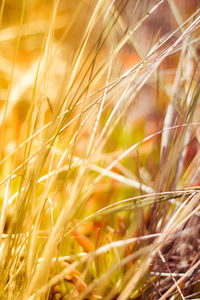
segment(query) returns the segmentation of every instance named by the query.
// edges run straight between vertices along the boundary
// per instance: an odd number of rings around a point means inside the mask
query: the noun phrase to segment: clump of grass
[[[119,299],[195,299],[199,297],[199,253],[200,249],[199,192],[199,76],[199,5],[194,1],[183,1],[181,5],[172,0],[148,1],[110,0],[74,1],[11,1],[1,1],[0,18],[1,22],[0,49],[1,53],[0,126],[1,133],[0,164],[0,203],[1,207],[0,222],[0,299]]]

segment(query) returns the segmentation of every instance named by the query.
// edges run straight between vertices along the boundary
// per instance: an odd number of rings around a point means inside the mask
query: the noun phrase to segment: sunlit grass
[[[1,207],[0,224],[0,299],[119,299],[187,299],[191,296],[198,297],[200,233],[199,210],[199,82],[199,28],[200,20],[198,3],[183,1],[182,6],[172,0],[148,1],[111,0],[73,1],[18,1],[10,0],[1,2],[0,16],[1,20],[0,37],[0,129],[1,133],[0,162],[0,203]]]

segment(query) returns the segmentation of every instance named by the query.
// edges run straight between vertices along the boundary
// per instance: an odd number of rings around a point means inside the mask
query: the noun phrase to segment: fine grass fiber
[[[0,213],[0,299],[44,300],[89,299],[119,299],[200,299],[200,121],[199,117],[200,107],[200,40],[199,36],[200,16],[199,1],[195,0],[59,0],[1,0],[0,6]]]

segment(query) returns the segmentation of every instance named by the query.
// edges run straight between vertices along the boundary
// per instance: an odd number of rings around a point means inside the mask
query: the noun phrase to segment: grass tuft
[[[8,0],[0,3],[0,197],[0,299],[46,300],[87,299],[95,300],[158,299],[199,299],[200,208],[199,129],[200,70],[199,61],[199,36],[200,14],[199,1],[174,0],[142,1],[118,0],[50,1]]]

